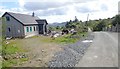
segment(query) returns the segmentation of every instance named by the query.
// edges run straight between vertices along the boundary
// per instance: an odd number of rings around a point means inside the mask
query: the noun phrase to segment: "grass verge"
[[[5,40],[2,45],[2,54],[3,58],[2,67],[9,67],[13,66],[18,65],[23,62],[28,60],[28,58],[24,57],[26,58],[15,58],[20,56],[22,56],[18,54],[23,53],[26,51],[23,49],[22,48],[19,43],[18,43],[14,41],[7,41],[10,42],[9,44],[4,43],[6,42]],[[17,54],[16,55],[16,53],[17,53]]]
[[[85,33],[78,33],[75,35],[69,34],[62,36],[59,37],[54,40],[53,41],[53,42],[65,44],[74,43],[81,39],[82,38],[87,36],[87,32],[83,32]],[[84,35],[84,36],[83,37],[83,35]]]
[[[41,42],[46,43],[52,43],[50,42],[60,44],[65,44],[74,43],[82,38],[87,36],[89,34],[86,32],[81,32],[83,33],[78,33],[74,35],[70,34],[65,34],[67,35],[60,36],[54,39],[50,38],[52,37],[40,36],[35,36],[30,38],[38,38]],[[83,37],[83,35],[84,35],[84,36]]]

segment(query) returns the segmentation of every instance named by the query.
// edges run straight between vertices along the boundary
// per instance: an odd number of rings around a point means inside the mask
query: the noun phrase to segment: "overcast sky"
[[[120,0],[0,0],[0,16],[5,12],[13,12],[18,13],[29,14],[31,15],[34,10],[35,15],[42,19],[47,19],[48,23],[59,22],[63,22],[71,20],[69,19],[73,20],[76,15],[79,20],[85,21],[87,20],[87,16],[89,13],[89,19],[94,20],[92,19],[97,19],[110,18],[116,15],[117,13],[118,15],[118,1]]]

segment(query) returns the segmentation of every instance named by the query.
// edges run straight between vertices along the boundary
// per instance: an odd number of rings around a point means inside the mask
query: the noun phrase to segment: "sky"
[[[120,0],[118,3],[118,14],[120,14]]]
[[[35,16],[37,16],[41,19],[46,19],[48,23],[52,23],[56,22],[60,23],[61,22],[65,22],[70,20],[74,20],[75,19],[75,15],[79,20],[84,21],[88,20],[87,19],[87,15],[89,14],[89,20],[99,19],[110,18],[116,15],[117,13],[118,15],[118,3],[120,0],[0,0],[0,16],[1,16],[6,12],[10,12],[26,14],[32,15],[33,11],[35,14]]]

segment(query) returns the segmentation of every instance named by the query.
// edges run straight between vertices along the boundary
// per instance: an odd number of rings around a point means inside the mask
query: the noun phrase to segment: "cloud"
[[[19,0],[18,2],[20,6],[20,7],[24,7],[25,3],[24,0]]]
[[[92,1],[96,1],[94,0],[41,0],[43,1],[39,0],[24,0],[24,2],[64,2],[71,3],[69,2],[76,3],[82,3]]]
[[[79,13],[84,13],[97,12],[99,10],[96,4],[96,1],[92,1],[94,2],[90,2],[78,4],[74,5],[75,10]],[[94,9],[94,7],[95,7],[95,8]]]
[[[108,9],[107,5],[103,4],[101,4],[101,8],[103,11],[107,11]]]
[[[82,13],[93,13],[103,11],[108,11],[109,6],[108,8],[109,4],[108,6],[105,1],[91,1],[93,2],[89,2],[75,5],[75,8],[77,12]],[[107,3],[108,3],[108,2],[107,1]]]
[[[95,12],[99,10],[92,10],[91,8],[84,6],[86,7],[76,7],[77,12],[82,13],[86,13]]]
[[[18,0],[0,0],[0,2],[16,2]]]
[[[0,6],[0,17],[6,12],[12,12],[17,13],[28,14],[30,12],[25,10],[26,9],[20,8],[9,8],[9,9],[4,6]]]
[[[24,9],[25,8],[28,10],[41,10],[53,8],[56,8],[64,6],[69,5],[80,3],[86,3],[84,2],[95,1],[93,0],[41,0],[43,1],[37,0],[25,0],[23,3],[23,0],[20,0],[20,4],[24,5]]]
[[[38,16],[45,16],[58,15],[65,15],[67,10],[67,8],[65,7],[61,7],[63,8],[57,8],[45,10],[39,10],[35,12]]]
[[[35,10],[33,11],[38,10],[45,10],[51,8],[56,8],[66,5],[66,3],[58,2],[26,2],[24,6],[24,8],[26,8],[28,10]]]

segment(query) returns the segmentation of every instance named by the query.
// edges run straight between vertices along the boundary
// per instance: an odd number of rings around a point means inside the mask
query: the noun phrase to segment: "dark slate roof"
[[[40,20],[41,22],[41,19],[36,16],[33,17],[32,15],[22,14],[18,13],[6,12],[7,13],[19,21],[25,25],[36,24],[40,24],[35,20]],[[3,16],[4,16],[4,15],[3,14]],[[43,21],[43,20],[42,19],[42,21]],[[46,22],[47,22],[47,21],[46,20]]]
[[[35,20],[39,23],[44,23],[48,24],[46,20],[47,19],[41,19],[39,20]]]

